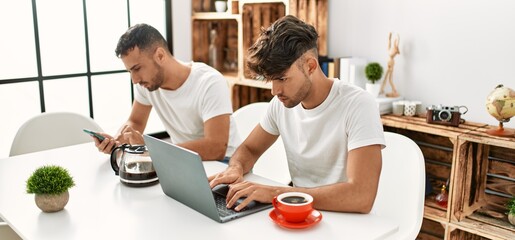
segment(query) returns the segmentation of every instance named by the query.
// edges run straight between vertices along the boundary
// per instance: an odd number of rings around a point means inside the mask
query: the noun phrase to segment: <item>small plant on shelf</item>
[[[515,196],[513,196],[507,203],[506,205],[507,209],[508,218],[509,222],[513,225],[515,225]]]
[[[367,79],[373,84],[374,84],[379,80],[381,79],[383,73],[383,69],[381,65],[380,64],[376,62],[374,62],[367,64],[367,66],[365,68],[365,74]]]
[[[26,186],[26,192],[35,194],[36,205],[44,212],[56,212],[62,210],[67,203],[69,198],[68,190],[75,185],[74,181],[67,170],[59,166],[50,165],[41,167],[35,170],[32,175],[28,178]]]
[[[380,64],[376,62],[372,62],[372,63],[367,64],[365,68],[365,75],[366,77],[369,81],[369,83],[366,83],[366,88],[367,92],[368,92],[375,97],[379,96],[380,89],[380,85],[375,83],[380,80],[383,73],[383,69],[381,65]]]

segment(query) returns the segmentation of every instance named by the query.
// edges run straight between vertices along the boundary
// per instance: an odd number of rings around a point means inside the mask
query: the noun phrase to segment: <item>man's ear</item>
[[[156,48],[156,50],[154,54],[154,60],[158,63],[163,63],[165,58],[166,54],[165,50],[161,47],[157,47],[159,48]]]
[[[313,74],[318,67],[319,67],[318,62],[318,60],[314,57],[310,57],[307,59],[308,73],[309,75]]]

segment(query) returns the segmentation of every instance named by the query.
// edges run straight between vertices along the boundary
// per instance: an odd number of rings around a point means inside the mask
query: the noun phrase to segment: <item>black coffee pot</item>
[[[110,160],[113,171],[114,170],[115,174],[120,176],[120,181],[125,185],[139,187],[152,185],[158,183],[158,178],[146,146],[142,145],[134,145],[124,144],[117,147],[112,150]]]

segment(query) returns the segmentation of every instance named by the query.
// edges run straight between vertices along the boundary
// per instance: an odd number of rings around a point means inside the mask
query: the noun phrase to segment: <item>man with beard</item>
[[[303,192],[314,196],[314,208],[323,210],[347,212],[368,213],[372,208],[377,191],[382,162],[381,150],[385,145],[384,135],[376,102],[371,95],[359,88],[325,76],[319,65],[317,47],[318,34],[313,27],[292,16],[286,16],[276,21],[268,29],[264,29],[255,43],[250,48],[247,62],[249,69],[259,77],[272,82],[272,94],[275,95],[260,122],[238,148],[232,157],[227,168],[223,172],[210,177],[211,188],[224,183],[230,185],[227,200],[228,207],[233,207],[239,198],[247,198],[234,209],[240,210],[253,200],[261,202],[271,202],[274,196],[287,192]],[[249,172],[261,154],[276,141],[280,134],[283,140],[293,185],[292,187],[282,187],[263,185],[243,180],[243,175]]]
[[[187,63],[179,61],[169,51],[166,40],[154,27],[144,24],[138,24],[128,29],[120,38],[115,51],[116,55],[121,58],[135,85],[135,95],[131,113],[126,123],[122,125],[115,138],[105,133],[100,133],[107,138],[101,142],[95,138],[96,148],[105,153],[110,153],[113,147],[124,143],[139,144],[144,143],[141,133],[144,131],[152,108],[154,107],[173,143],[196,152],[205,160],[223,160],[227,161],[241,141],[232,118],[232,106],[228,86],[224,77],[215,69],[203,63],[193,62]]]

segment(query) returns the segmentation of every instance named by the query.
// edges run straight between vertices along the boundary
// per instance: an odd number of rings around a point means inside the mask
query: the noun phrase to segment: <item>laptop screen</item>
[[[143,135],[162,188],[165,194],[178,201],[219,222],[223,222],[271,207],[271,204],[266,204],[258,203],[254,208],[250,208],[245,211],[237,212],[232,216],[221,218],[213,196],[213,192],[209,185],[208,179],[200,156],[198,153],[192,151],[162,140],[157,139],[147,135]]]

